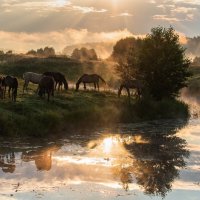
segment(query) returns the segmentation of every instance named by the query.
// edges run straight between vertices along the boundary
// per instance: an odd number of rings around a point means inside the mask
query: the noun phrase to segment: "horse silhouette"
[[[39,83],[43,76],[43,74],[40,74],[32,72],[26,72],[23,74],[23,78],[25,82],[24,81],[23,92],[24,93],[25,88],[27,92],[29,82],[33,83],[34,84],[39,84]],[[38,92],[38,89],[37,90]]]
[[[125,80],[127,81],[123,81],[120,86],[118,92],[118,97],[120,97],[121,93],[121,92],[123,89],[124,88],[126,89],[128,94],[129,99],[130,101],[130,89],[135,89],[136,91],[135,95],[139,98],[140,98],[142,94],[143,84],[141,81],[137,80]]]
[[[2,85],[4,88],[4,95],[3,95],[5,99],[6,90],[7,86],[9,87],[8,91],[9,97],[10,99],[11,97],[12,101],[16,101],[18,86],[18,81],[16,77],[10,76],[9,75],[5,77],[2,79]],[[12,94],[10,98],[10,95],[10,91],[12,91]]]
[[[85,74],[83,75],[79,78],[79,79],[76,84],[76,91],[78,91],[80,83],[83,83],[84,84],[84,88],[86,91],[86,83],[93,83],[94,85],[95,91],[97,87],[98,91],[99,91],[99,80],[100,80],[104,83],[106,84],[105,80],[100,76],[96,74]]]
[[[68,84],[65,78],[64,74],[63,74],[59,72],[47,72],[43,73],[43,75],[50,76],[54,78],[55,84],[55,91],[57,87],[58,84],[58,90],[60,90],[63,84],[64,86],[64,87],[67,91],[68,89]]]
[[[52,77],[48,76],[43,76],[39,83],[38,91],[38,95],[41,97],[47,93],[48,95],[48,100],[49,102],[50,94],[53,96],[54,96],[54,79]]]

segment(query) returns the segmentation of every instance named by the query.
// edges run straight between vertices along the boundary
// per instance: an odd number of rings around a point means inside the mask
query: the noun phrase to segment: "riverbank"
[[[49,103],[44,99],[41,99],[35,94],[33,89],[28,92],[29,94],[22,95],[20,91],[16,103],[12,103],[7,97],[6,100],[0,100],[0,134],[16,136],[22,135],[41,136],[49,134],[58,134],[73,128],[88,128],[96,126],[111,126],[117,123],[131,123],[149,120],[179,118],[187,118],[189,115],[188,106],[182,102],[175,100],[164,100],[160,102],[148,101],[150,100],[135,101],[135,99],[131,99],[131,104],[129,105],[127,96],[123,96],[119,99],[115,93],[108,92],[82,91],[76,92],[73,90],[59,92],[56,92],[55,97],[51,99]]]

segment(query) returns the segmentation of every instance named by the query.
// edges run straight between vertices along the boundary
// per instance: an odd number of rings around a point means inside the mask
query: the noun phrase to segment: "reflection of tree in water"
[[[177,129],[177,127],[180,128],[180,124],[172,126],[172,123],[170,129],[166,130],[166,127],[156,126],[149,127],[150,134],[148,130],[145,134],[142,130],[142,137],[149,143],[133,143],[125,146],[128,151],[133,155],[134,159],[132,164],[133,165],[123,169],[124,173],[124,177],[127,177],[127,182],[122,179],[123,185],[127,188],[127,184],[131,182],[130,179],[130,173],[134,174],[138,184],[144,188],[146,194],[153,195],[161,195],[163,198],[169,190],[170,191],[174,180],[179,174],[179,169],[185,166],[184,158],[189,156],[189,152],[185,149],[186,145],[186,141],[174,135]]]
[[[4,149],[0,149],[0,168],[1,168],[3,172],[8,173],[12,173],[14,172],[16,167],[15,162],[15,156],[14,152],[11,151],[11,152],[3,150]]]

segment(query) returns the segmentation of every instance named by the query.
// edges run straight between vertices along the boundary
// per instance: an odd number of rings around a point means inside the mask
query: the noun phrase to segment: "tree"
[[[49,57],[50,56],[55,56],[55,52],[54,48],[50,47],[45,47],[43,51],[43,53],[44,55]]]
[[[142,41],[140,38],[128,37],[130,38],[127,38],[119,40],[113,48],[113,52],[111,56],[113,60],[117,62],[116,69],[116,70],[118,74],[121,78],[123,80],[131,79],[135,79],[136,77],[136,67],[135,67],[140,47],[141,47]]]
[[[185,56],[185,49],[181,45],[179,41],[179,36],[175,32],[173,28],[171,27],[167,29],[162,27],[155,27],[157,28],[152,28],[151,33],[146,36],[142,43],[138,59],[137,67],[138,69],[137,71],[142,78],[146,85],[150,94],[157,100],[161,100],[162,98],[169,97],[177,97],[179,90],[187,85],[186,81],[190,74],[188,69],[190,64],[190,60]]]
[[[200,57],[195,57],[193,60],[193,65],[200,65]]]
[[[4,51],[0,50],[0,55],[4,55]]]
[[[25,54],[29,55],[33,55],[36,56],[37,54],[37,52],[36,51],[32,49],[32,50],[29,51]]]
[[[94,49],[88,49],[84,47],[83,46],[80,50],[76,48],[76,49],[73,50],[71,57],[72,59],[83,60],[87,60],[85,61],[90,60],[98,60],[97,54],[96,53]]]

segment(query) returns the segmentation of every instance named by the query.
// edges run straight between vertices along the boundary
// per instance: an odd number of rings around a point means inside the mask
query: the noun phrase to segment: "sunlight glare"
[[[117,143],[117,142],[116,138],[108,137],[109,138],[105,138],[103,141],[103,152],[108,154],[109,153],[110,153],[113,147],[113,145]]]
[[[67,0],[56,0],[56,6],[61,7],[65,6],[65,5],[69,4],[69,1]]]

